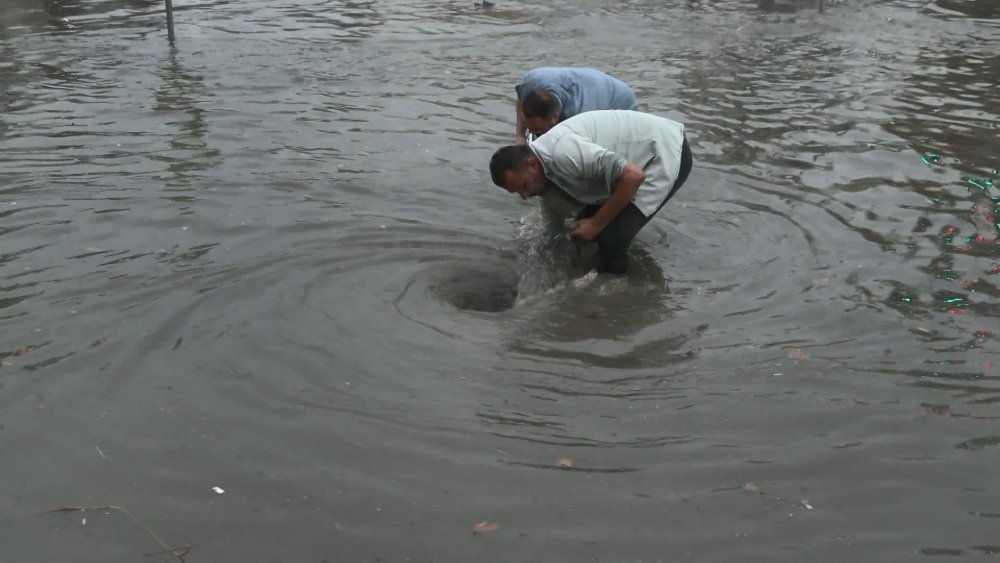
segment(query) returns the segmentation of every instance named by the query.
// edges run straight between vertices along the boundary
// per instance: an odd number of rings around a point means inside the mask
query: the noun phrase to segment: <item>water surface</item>
[[[227,561],[911,561],[943,555],[983,556],[1000,552],[1000,410],[1000,244],[1000,140],[1000,6],[989,0],[734,1],[473,3],[425,1],[176,2],[177,47],[168,47],[161,2],[145,0],[0,0],[0,444],[0,554],[4,561],[172,561],[143,525],[171,546],[191,546],[188,563]],[[593,280],[571,246],[540,239],[535,207],[492,187],[486,167],[491,151],[513,140],[513,84],[536,65],[586,65],[604,69],[636,87],[643,109],[685,122],[697,165],[683,190],[638,237],[628,280]],[[114,509],[39,514],[48,509],[107,505],[123,507],[141,523]]]

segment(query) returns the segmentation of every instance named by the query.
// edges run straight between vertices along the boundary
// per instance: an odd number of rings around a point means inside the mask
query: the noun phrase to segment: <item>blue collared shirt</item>
[[[587,111],[615,109],[638,110],[638,103],[633,91],[627,84],[601,71],[591,68],[559,67],[540,67],[529,71],[515,88],[519,100],[534,90],[546,90],[552,92],[558,99],[562,105],[560,121]]]

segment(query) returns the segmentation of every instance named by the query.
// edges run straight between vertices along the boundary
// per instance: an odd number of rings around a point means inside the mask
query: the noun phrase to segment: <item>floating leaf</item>
[[[799,349],[795,349],[788,353],[788,358],[803,360],[808,359],[812,356],[808,352],[804,352]]]

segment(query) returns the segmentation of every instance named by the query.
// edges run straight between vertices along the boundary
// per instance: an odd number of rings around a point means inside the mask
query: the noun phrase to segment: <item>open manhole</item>
[[[516,302],[518,295],[519,276],[511,268],[501,265],[456,265],[444,266],[445,271],[440,273],[431,290],[441,299],[460,309],[483,312],[500,312],[512,308]]]

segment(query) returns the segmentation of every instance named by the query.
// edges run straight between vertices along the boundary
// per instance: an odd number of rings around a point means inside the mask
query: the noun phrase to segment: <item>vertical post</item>
[[[825,12],[824,11],[824,0],[819,0],[819,4],[818,11],[821,13]]]
[[[173,45],[175,38],[173,20],[173,13],[172,0],[165,0],[168,32],[168,41]]]

